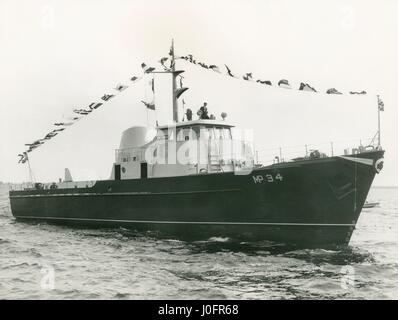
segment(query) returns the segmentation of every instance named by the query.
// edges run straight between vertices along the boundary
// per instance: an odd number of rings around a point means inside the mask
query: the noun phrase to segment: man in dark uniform
[[[202,107],[201,106],[198,112],[197,111],[197,115],[199,116],[199,119],[210,119],[209,114],[208,116],[207,104],[205,101],[204,104]]]

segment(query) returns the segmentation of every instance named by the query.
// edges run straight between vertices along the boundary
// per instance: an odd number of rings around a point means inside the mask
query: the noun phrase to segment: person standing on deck
[[[208,102],[204,102],[204,105],[201,107],[200,108],[198,112],[197,111],[197,115],[199,116],[199,119],[210,119],[209,114],[208,116],[207,103]]]

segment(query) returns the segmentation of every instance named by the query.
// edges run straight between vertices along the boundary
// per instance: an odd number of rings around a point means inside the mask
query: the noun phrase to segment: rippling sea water
[[[349,247],[339,250],[305,249],[299,250],[270,242],[237,242],[232,239],[212,238],[206,241],[188,242],[159,238],[149,233],[139,233],[125,229],[81,229],[42,224],[21,223],[14,220],[9,207],[8,190],[0,185],[0,299],[15,299],[234,299],[398,299],[398,189],[377,188],[371,190],[368,199],[380,202],[380,207],[363,210]],[[53,270],[54,282],[46,280]]]

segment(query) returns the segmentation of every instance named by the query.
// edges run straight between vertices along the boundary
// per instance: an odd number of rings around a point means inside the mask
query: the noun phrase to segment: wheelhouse
[[[144,133],[142,127],[132,127],[123,133],[120,149],[116,150],[116,158],[112,174],[112,179],[130,179],[200,174],[207,174],[217,172],[226,172],[254,166],[254,162],[252,141],[248,137],[249,135],[236,130],[233,126],[223,121],[209,120],[197,120],[177,123],[171,126],[158,126],[155,133],[148,139],[148,132]],[[129,141],[129,137],[139,137],[141,132],[142,139],[138,141]],[[142,162],[148,164],[143,166]]]

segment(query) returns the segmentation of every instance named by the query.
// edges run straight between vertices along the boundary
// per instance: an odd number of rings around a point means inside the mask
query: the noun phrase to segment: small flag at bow
[[[379,98],[381,97],[377,96],[378,100],[378,107],[380,111],[384,111],[384,102]]]

